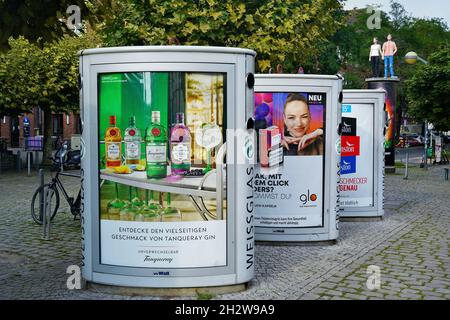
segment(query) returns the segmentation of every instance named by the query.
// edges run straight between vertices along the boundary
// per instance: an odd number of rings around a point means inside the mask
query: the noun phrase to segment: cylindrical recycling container
[[[255,128],[258,135],[258,163],[255,176],[255,224],[256,240],[265,241],[303,242],[335,240],[338,236],[339,208],[339,199],[338,188],[340,156],[338,150],[340,138],[339,133],[341,118],[342,78],[338,76],[314,75],[257,74],[255,78]]]
[[[255,146],[252,124],[255,51],[236,48],[179,46],[137,46],[127,47],[88,49],[80,52],[80,69],[82,136],[82,194],[83,276],[88,282],[126,287],[181,288],[242,284],[251,280],[254,273],[253,185]]]
[[[343,90],[341,143],[340,198],[341,217],[350,218],[371,218],[382,217],[384,213],[383,205],[384,177],[384,146],[385,114],[384,110],[385,98],[385,90],[379,89],[375,90]]]
[[[385,172],[390,173],[395,173],[395,142],[397,139],[397,129],[399,124],[397,120],[397,110],[396,106],[397,98],[397,87],[400,81],[400,78],[370,78],[366,80],[368,89],[374,89],[385,90],[385,100],[386,122],[385,140],[384,144],[385,150]]]

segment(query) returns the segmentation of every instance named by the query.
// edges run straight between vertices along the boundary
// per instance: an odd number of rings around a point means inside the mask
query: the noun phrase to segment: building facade
[[[44,122],[43,111],[36,107],[37,108],[33,108],[32,113],[28,113],[18,116],[2,116],[0,119],[0,138],[5,141],[9,148],[25,148],[25,137],[26,133],[24,129],[27,123],[29,123],[29,136],[43,135],[45,123]],[[81,134],[81,123],[79,114],[75,113],[52,113],[52,136],[53,146],[56,150],[60,142],[66,140],[70,142],[72,135]]]

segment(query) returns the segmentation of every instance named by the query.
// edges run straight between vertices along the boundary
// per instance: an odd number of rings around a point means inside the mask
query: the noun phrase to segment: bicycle
[[[37,188],[33,195],[31,203],[31,216],[36,223],[42,225],[44,213],[44,199],[46,194],[48,194],[49,188],[54,192],[50,193],[50,199],[47,199],[46,206],[51,205],[51,221],[55,217],[60,205],[60,197],[58,189],[60,189],[65,199],[69,205],[71,213],[74,217],[74,220],[78,220],[81,212],[80,208],[81,204],[81,187],[76,198],[70,197],[67,192],[59,177],[60,175],[79,178],[82,176],[63,172],[59,169],[54,177],[53,176],[51,182]],[[56,159],[52,158],[52,159],[55,163]]]

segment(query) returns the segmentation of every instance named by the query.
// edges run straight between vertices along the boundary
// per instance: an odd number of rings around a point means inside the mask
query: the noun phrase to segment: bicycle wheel
[[[44,209],[44,199],[43,201],[44,196],[47,192],[50,187],[54,190],[50,200],[47,199],[47,204],[51,203],[51,208],[52,212],[51,219],[52,221],[55,216],[59,207],[60,201],[59,193],[55,185],[47,184],[46,185],[40,186],[35,192],[32,198],[31,207],[31,215],[34,221],[38,224],[42,225],[43,221]]]

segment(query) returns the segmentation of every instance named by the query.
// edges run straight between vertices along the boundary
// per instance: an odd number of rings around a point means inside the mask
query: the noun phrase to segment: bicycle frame
[[[59,178],[60,175],[79,178],[82,177],[79,175],[67,173],[59,172],[57,172],[55,176],[52,180],[52,185],[56,184],[62,192],[64,197],[69,204],[71,208],[71,210],[73,209],[72,207],[74,203],[74,198],[69,197],[69,196],[62,183],[60,179]],[[78,197],[80,193],[79,192],[77,197]]]

